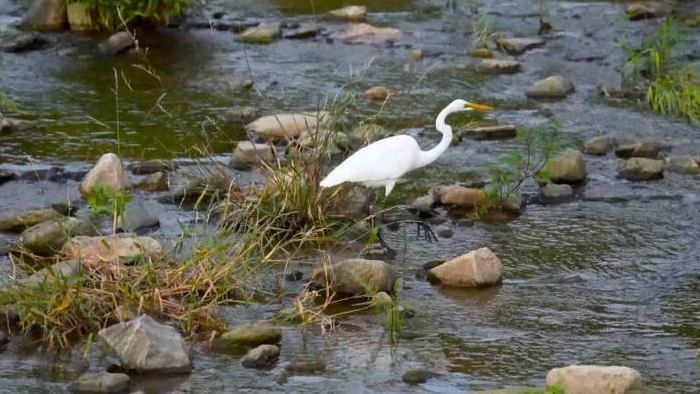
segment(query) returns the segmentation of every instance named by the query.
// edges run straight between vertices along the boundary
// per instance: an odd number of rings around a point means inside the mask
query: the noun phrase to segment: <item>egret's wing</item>
[[[368,182],[389,180],[398,178],[412,168],[420,149],[414,138],[406,135],[399,135],[377,141],[359,150],[345,160],[332,171],[320,184],[324,187],[330,187],[345,182]]]

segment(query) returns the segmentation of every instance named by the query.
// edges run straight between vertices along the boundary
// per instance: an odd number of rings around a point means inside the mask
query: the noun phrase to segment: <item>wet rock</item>
[[[247,368],[270,368],[277,360],[281,351],[277,345],[264,344],[251,349],[241,360],[241,364]]]
[[[222,125],[227,126],[233,126],[237,128],[241,127],[254,120],[259,116],[259,112],[255,107],[245,106],[243,107],[238,107],[229,109],[225,111],[219,115],[218,120]]]
[[[334,202],[330,210],[333,215],[349,218],[363,218],[369,211],[369,193],[364,187],[358,186],[352,186],[347,191],[347,192]]]
[[[52,283],[57,278],[70,278],[80,274],[82,267],[78,260],[67,260],[54,264],[49,267],[41,269],[25,279],[21,281],[22,284],[28,286],[34,286]]]
[[[280,328],[266,323],[256,323],[254,324],[244,325],[237,327],[230,331],[223,333],[220,338],[221,341],[230,346],[257,346],[265,344],[278,344],[282,338],[282,332]]]
[[[610,135],[600,136],[594,137],[585,142],[584,148],[584,152],[589,155],[600,156],[606,155],[614,149],[617,143],[614,137]]]
[[[258,164],[261,162],[270,162],[274,161],[275,155],[274,149],[269,144],[258,144],[248,141],[239,141],[230,158],[230,163],[233,168],[244,169]]]
[[[163,253],[163,248],[159,242],[153,238],[125,233],[108,236],[96,236],[94,237],[82,236],[75,237],[64,244],[61,253],[68,258],[73,259],[78,259],[84,263],[113,262],[134,263],[142,260],[159,258]]]
[[[633,21],[657,18],[663,16],[668,12],[668,8],[666,4],[654,2],[640,2],[636,3],[632,3],[627,5],[625,12],[628,18]]]
[[[0,170],[0,185],[4,185],[3,184],[16,179],[16,174],[13,173],[5,170]]]
[[[128,393],[130,386],[130,379],[128,375],[121,373],[116,373],[102,372],[100,373],[86,373],[82,375],[70,385],[69,390],[74,393],[86,394],[95,393],[107,393],[111,394],[124,393]]]
[[[49,256],[58,252],[66,242],[73,236],[94,234],[95,230],[91,224],[71,217],[67,217],[64,219],[54,220],[50,220],[25,229],[19,236],[19,244],[24,248],[31,252],[41,256]]]
[[[142,315],[127,322],[115,324],[99,331],[98,336],[106,342],[117,355],[124,369],[145,373],[188,373],[193,369],[189,356],[189,349],[184,339],[173,327],[159,323],[147,315]]]
[[[120,220],[119,229],[124,232],[138,232],[142,230],[159,228],[160,224],[159,219],[140,204],[130,203],[126,208]]]
[[[280,25],[276,23],[263,23],[257,26],[248,28],[237,36],[237,41],[244,43],[255,44],[270,44],[278,38],[280,37]]]
[[[43,37],[36,33],[26,33],[18,36],[6,43],[3,43],[2,48],[3,52],[17,53],[41,49],[42,48],[48,45],[48,41]]]
[[[347,43],[378,43],[390,40],[397,40],[403,37],[403,33],[399,29],[387,27],[377,27],[364,23],[350,25],[347,30],[337,36],[337,38]]]
[[[44,31],[63,30],[67,24],[67,13],[65,0],[35,0],[27,12],[23,17],[21,24],[23,28]]]
[[[317,113],[313,112],[308,112],[293,114],[281,114],[264,116],[246,125],[246,129],[256,134],[269,141],[273,141],[297,138],[304,130],[313,130],[317,128],[326,128],[331,124],[332,120],[330,114],[324,110]]]
[[[574,92],[575,89],[573,83],[561,76],[555,75],[536,82],[530,87],[526,93],[526,96],[533,98],[548,98],[552,99],[557,98],[565,98],[570,93]]]
[[[316,23],[305,23],[292,30],[288,31],[283,34],[283,38],[288,39],[303,39],[315,37],[318,34],[319,30]]]
[[[547,204],[554,204],[564,202],[570,200],[573,196],[573,189],[570,185],[566,184],[556,184],[550,183],[542,187],[541,191],[543,202]]]
[[[459,133],[460,137],[468,138],[478,140],[498,140],[515,138],[517,135],[517,128],[513,125],[497,125],[493,126],[476,127],[463,130]]]
[[[484,73],[495,74],[511,74],[516,73],[520,71],[521,65],[518,61],[510,59],[506,60],[496,59],[485,59],[481,61],[479,67],[479,71]]]
[[[129,188],[129,182],[120,159],[116,154],[108,153],[101,156],[96,164],[86,175],[80,185],[80,193],[86,199],[91,190],[96,187],[101,186],[109,188],[113,190],[123,190]]]
[[[367,100],[375,100],[382,101],[386,100],[389,96],[393,94],[389,89],[383,86],[377,86],[370,88],[363,93],[363,98]]]
[[[487,287],[499,284],[502,280],[502,264],[496,255],[489,248],[481,248],[468,253],[439,265],[433,268],[428,271],[428,277],[431,281],[454,287]]]
[[[470,55],[473,57],[486,59],[494,57],[492,51],[488,48],[477,48],[470,52]]]
[[[649,139],[644,139],[633,143],[622,145],[615,150],[616,157],[627,158],[639,157],[643,158],[656,159],[663,147],[661,143],[657,141]]]
[[[695,175],[700,173],[700,167],[696,161],[690,156],[686,155],[684,156],[671,156],[666,159],[666,169],[671,172],[688,175]]]
[[[324,288],[329,284],[335,292],[345,295],[366,295],[367,288],[376,291],[393,292],[395,280],[397,279],[397,275],[393,267],[381,260],[349,259],[328,266],[326,270],[321,266],[313,272],[311,276],[311,284],[317,288]]]
[[[416,385],[425,383],[429,380],[440,376],[439,374],[429,370],[423,369],[413,369],[404,373],[402,377],[402,381],[407,384],[412,385]]]
[[[645,158],[630,158],[619,163],[618,173],[620,177],[634,181],[642,181],[659,179],[663,177],[664,167],[664,161]]]
[[[39,126],[39,122],[26,120],[17,119],[4,116],[0,112],[0,134],[4,134],[14,132],[29,130],[35,128]]]
[[[135,186],[135,188],[144,191],[150,192],[165,191],[169,190],[168,177],[165,172],[156,172],[146,176],[146,177],[138,182]]]
[[[378,307],[382,307],[386,306],[391,305],[393,304],[393,300],[392,298],[388,293],[384,292],[378,292],[372,296],[372,305]]]
[[[545,166],[546,173],[551,181],[555,183],[563,183],[574,184],[582,182],[587,178],[587,172],[582,153],[575,149],[568,149],[560,153],[549,159]]]
[[[484,202],[486,199],[486,193],[481,189],[470,188],[454,185],[453,186],[441,187],[439,190],[439,200],[441,204],[446,205],[467,208],[473,208]]]
[[[226,88],[229,93],[237,94],[246,92],[251,90],[255,85],[254,81],[250,79],[246,79],[244,80],[227,80],[225,83]],[[255,115],[250,115],[256,110],[252,107],[242,107],[240,108],[230,109],[224,113],[225,117],[220,117],[226,121],[235,120],[239,120],[248,116],[254,119]]]
[[[67,4],[67,17],[71,30],[76,31],[89,31],[98,30],[98,27],[92,15],[92,5],[87,2],[72,2]]]
[[[239,193],[240,190],[232,175],[226,172],[220,171],[216,171],[210,173],[204,174],[187,182],[184,186],[177,188],[171,195],[158,200],[165,203],[188,204],[198,202],[208,202],[228,198],[230,195]]]
[[[439,237],[444,238],[450,238],[454,235],[454,231],[451,227],[444,225],[443,226],[439,226],[435,231],[435,232]]]
[[[136,43],[132,36],[127,31],[122,31],[114,34],[97,46],[98,53],[105,56],[114,56],[125,52],[137,46]]]
[[[408,206],[412,209],[420,213],[430,213],[433,211],[432,207],[436,202],[434,193],[430,193],[426,195],[417,198]]]
[[[62,214],[53,209],[40,209],[21,212],[0,218],[0,231],[7,232],[19,232],[38,224],[44,222],[51,220],[58,220],[64,218]]]
[[[501,38],[497,40],[497,44],[501,50],[511,55],[519,55],[523,53],[528,50],[541,47],[545,45],[545,41],[539,38]]]
[[[639,372],[629,367],[617,366],[577,365],[573,365],[562,368],[554,368],[549,371],[546,378],[546,385],[550,387],[558,384],[563,386],[567,394],[610,393],[628,393],[642,385],[642,378]]]
[[[358,6],[350,5],[328,12],[328,15],[335,18],[342,19],[350,21],[361,21],[365,19],[367,14],[367,6]]]
[[[135,175],[146,175],[155,173],[160,172],[169,172],[177,170],[179,166],[174,161],[170,160],[149,160],[130,164],[127,168]]]

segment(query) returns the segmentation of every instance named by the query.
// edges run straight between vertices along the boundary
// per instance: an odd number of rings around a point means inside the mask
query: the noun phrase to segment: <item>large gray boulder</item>
[[[19,237],[19,243],[22,247],[31,252],[41,256],[50,256],[60,251],[62,247],[71,237],[81,235],[91,235],[95,233],[95,229],[90,223],[82,221],[72,217],[67,217],[63,219],[53,220],[47,221],[28,228],[21,233]]]
[[[123,367],[128,370],[132,370],[141,373],[189,373],[192,368],[188,347],[184,339],[173,327],[159,323],[147,315],[142,315],[127,322],[115,324],[99,331],[98,336],[106,342],[117,355]]]
[[[272,366],[278,358],[280,353],[280,350],[278,346],[269,344],[264,344],[251,349],[241,360],[241,364],[247,368],[268,368]]]
[[[49,208],[47,209],[40,209],[25,211],[10,215],[0,218],[0,231],[7,232],[18,232],[30,227],[46,221],[63,219],[65,216],[53,209]]]
[[[136,47],[136,42],[130,33],[125,31],[121,31],[114,34],[104,41],[99,44],[97,48],[98,53],[105,56],[114,56],[125,52],[130,49]]]
[[[502,280],[502,264],[496,255],[489,249],[484,247],[470,252],[466,254],[441,264],[433,268],[428,271],[428,278],[433,282],[438,282],[444,285],[454,287],[487,287],[499,284]]]
[[[24,16],[21,23],[23,28],[43,31],[64,30],[68,23],[67,16],[67,11],[66,0],[34,0],[30,8]]]
[[[561,183],[574,184],[582,182],[587,178],[587,172],[582,153],[575,149],[568,149],[560,153],[549,159],[545,166],[546,172],[552,182],[557,183]]]
[[[618,174],[623,178],[634,181],[642,181],[659,179],[663,177],[664,167],[665,169],[664,161],[645,158],[633,158],[619,162]]]
[[[100,373],[86,373],[82,375],[70,385],[69,390],[74,393],[81,394],[99,394],[97,393],[113,394],[128,393],[130,386],[130,379],[128,375],[121,373],[115,373],[104,372]]]
[[[160,224],[158,217],[150,213],[143,204],[133,203],[128,205],[125,210],[119,221],[119,229],[125,232],[141,232],[145,230],[158,228]]]
[[[106,153],[100,157],[95,165],[85,176],[80,185],[79,189],[82,196],[86,198],[94,187],[102,186],[114,190],[123,190],[129,187],[129,183],[127,175],[124,170],[121,160],[115,153]]]
[[[394,286],[397,275],[395,270],[392,266],[381,260],[349,259],[331,265],[327,267],[320,267],[313,272],[311,278],[312,285],[317,288],[325,288],[327,284],[338,294],[351,296],[358,295],[370,295],[376,292],[382,291],[390,293],[394,291]]]
[[[567,394],[578,394],[609,393],[622,394],[631,392],[642,384],[642,378],[640,373],[634,369],[628,367],[618,366],[576,365],[566,367],[550,369],[545,380],[548,387],[559,385],[563,386]]]

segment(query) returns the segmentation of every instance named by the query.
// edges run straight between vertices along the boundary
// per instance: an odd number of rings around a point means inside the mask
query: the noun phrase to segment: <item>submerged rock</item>
[[[390,40],[396,40],[402,38],[403,34],[399,29],[388,27],[376,27],[366,23],[360,23],[349,26],[347,30],[337,36],[337,38],[347,43],[378,43]]]
[[[663,177],[664,167],[664,161],[645,158],[632,158],[620,162],[618,170],[618,174],[623,178],[634,181],[641,181],[659,179]]]
[[[129,32],[123,31],[114,34],[104,41],[99,44],[97,48],[98,53],[105,56],[114,56],[123,53],[132,48],[136,47],[136,42]]]
[[[442,238],[450,238],[454,235],[454,231],[451,227],[444,225],[443,226],[439,226],[435,231],[438,236]]]
[[[129,188],[129,182],[120,159],[115,153],[107,153],[102,155],[94,167],[86,174],[79,187],[81,195],[85,198],[89,195],[92,189],[96,187],[101,186],[114,190],[123,190]]]
[[[486,199],[486,194],[482,189],[470,188],[453,185],[454,186],[441,187],[439,190],[439,200],[440,204],[466,208],[473,208],[483,203]]]
[[[269,144],[258,144],[248,141],[239,141],[230,158],[230,163],[233,168],[244,169],[258,164],[261,162],[270,162],[274,161],[275,155],[274,149]]]
[[[277,23],[264,23],[257,26],[248,28],[238,35],[237,41],[245,43],[256,44],[268,44],[280,37],[280,25]]]
[[[616,157],[625,158],[631,158],[638,157],[643,158],[656,159],[663,147],[660,142],[650,139],[642,139],[642,140],[629,144],[622,145],[615,150]]]
[[[304,130],[313,130],[317,128],[326,128],[332,123],[332,119],[329,113],[325,111],[321,111],[317,113],[313,112],[308,112],[293,114],[281,114],[264,116],[246,125],[246,129],[269,141],[273,141],[297,138]]]
[[[550,387],[558,384],[563,386],[567,394],[611,393],[620,394],[628,393],[642,385],[642,378],[639,372],[629,367],[617,366],[577,365],[573,365],[568,367],[551,369],[548,373],[546,379],[547,386]]]
[[[283,38],[288,39],[302,39],[314,37],[318,34],[319,30],[317,24],[312,22],[310,23],[305,23],[294,29],[288,31],[283,34]]]
[[[528,50],[544,46],[545,45],[545,41],[539,38],[501,38],[497,40],[498,47],[503,51],[511,55],[519,55],[523,53]]]
[[[511,74],[516,73],[520,71],[521,65],[518,61],[510,59],[506,60],[498,59],[485,59],[481,61],[479,67],[479,71],[486,73],[495,74]]]
[[[66,242],[61,251],[64,256],[73,259],[78,259],[85,263],[104,262],[114,262],[133,263],[142,260],[159,258],[163,253],[163,249],[160,242],[152,238],[143,236],[137,236],[130,234],[118,234],[110,236],[98,236],[94,237],[82,236],[75,237],[68,242]]]
[[[374,100],[383,101],[393,94],[389,89],[383,86],[376,86],[366,90],[363,94],[362,97],[367,100]]]
[[[25,211],[0,218],[0,231],[7,232],[19,232],[37,224],[51,220],[58,220],[63,218],[66,216],[53,209],[49,208],[47,209],[40,209]]]
[[[482,248],[473,251],[432,268],[428,272],[428,278],[433,282],[438,282],[444,285],[455,287],[487,287],[499,284],[502,280],[502,264],[496,255],[489,248]]]
[[[74,393],[79,394],[91,394],[106,393],[111,394],[128,393],[130,386],[130,379],[128,375],[121,373],[116,373],[103,372],[99,373],[86,373],[82,375],[70,385],[69,390]]]
[[[2,43],[2,51],[12,53],[17,53],[41,49],[46,46],[48,42],[45,38],[40,35],[36,33],[26,33],[18,36],[6,43]]]
[[[38,127],[40,123],[36,121],[18,119],[7,117],[0,113],[0,134],[15,132],[32,129]]]
[[[222,334],[220,340],[227,345],[234,346],[257,346],[265,344],[278,344],[282,338],[282,330],[278,327],[265,323],[256,323],[254,324],[242,325]]]
[[[573,189],[570,185],[566,184],[556,184],[550,183],[541,188],[541,192],[544,203],[551,204],[559,203],[564,202],[570,200],[573,196]]]
[[[551,76],[536,82],[530,87],[526,93],[526,96],[532,98],[548,98],[552,99],[559,98],[565,98],[570,93],[574,92],[575,88],[572,82],[559,75]]]
[[[546,163],[545,168],[546,174],[553,183],[561,183],[574,184],[582,182],[587,178],[587,172],[582,153],[575,149],[568,149],[550,158]]]
[[[16,179],[18,177],[12,172],[4,170],[0,170],[0,185],[4,185],[3,184]]]
[[[280,354],[280,350],[278,346],[269,344],[264,344],[251,349],[241,360],[241,364],[247,368],[269,368],[276,362]]]
[[[683,156],[671,156],[666,159],[666,169],[671,172],[688,175],[695,175],[700,173],[700,165],[690,156],[687,155]]]
[[[459,136],[465,138],[469,138],[477,140],[498,140],[515,138],[517,135],[517,129],[515,125],[496,125],[492,126],[475,127],[463,130],[459,133]]]
[[[614,149],[617,144],[616,140],[613,136],[609,135],[600,136],[594,137],[585,142],[584,148],[584,152],[589,155],[600,156],[606,155]]]
[[[349,259],[331,265],[327,267],[320,267],[313,272],[311,278],[311,283],[314,288],[325,288],[329,286],[337,293],[350,296],[359,295],[367,295],[368,288],[375,291],[393,292],[395,281],[398,277],[393,267],[385,262],[380,260]]]
[[[429,380],[440,376],[440,374],[434,372],[429,370],[423,369],[412,369],[404,373],[402,377],[402,381],[407,384],[412,385],[416,385],[425,383]]]
[[[149,192],[165,191],[169,190],[168,177],[166,173],[162,172],[156,172],[146,176],[135,185],[135,188],[141,190]]]
[[[142,315],[125,323],[119,323],[106,328],[99,331],[98,336],[104,340],[117,355],[124,369],[144,373],[190,373],[192,366],[189,356],[189,349],[184,339],[173,327],[159,323],[147,315]]]
[[[328,15],[332,17],[352,21],[361,21],[365,19],[367,14],[367,6],[359,6],[351,5],[347,6],[334,10],[328,12]]]
[[[67,12],[65,0],[35,0],[25,15],[23,16],[21,24],[24,28],[43,31],[62,30],[67,26]]]
[[[67,217],[63,219],[52,220],[47,221],[28,228],[21,233],[19,237],[19,244],[24,248],[31,252],[41,256],[50,256],[60,251],[63,246],[71,237],[79,235],[90,235],[95,233],[95,229],[91,224],[72,217]]]
[[[169,172],[177,170],[179,166],[174,161],[170,160],[148,160],[144,161],[130,164],[127,168],[135,175],[147,175],[160,172]]]

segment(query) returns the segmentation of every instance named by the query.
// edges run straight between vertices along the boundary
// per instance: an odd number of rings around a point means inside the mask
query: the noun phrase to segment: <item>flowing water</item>
[[[660,21],[626,22],[619,2],[548,2],[554,28],[544,47],[519,56],[524,68],[519,74],[486,77],[474,71],[475,59],[469,57],[470,4],[478,4],[494,30],[520,36],[537,35],[536,0],[462,2],[453,8],[442,1],[368,1],[371,23],[400,28],[407,35],[390,45],[350,45],[323,37],[312,40],[281,40],[266,46],[239,45],[230,33],[211,29],[164,29],[158,32],[136,31],[149,52],[147,61],[157,78],[132,64],[147,64],[135,56],[112,58],[61,56],[61,49],[75,46],[82,55],[90,52],[96,38],[68,33],[52,34],[49,49],[0,56],[0,89],[45,125],[42,129],[0,136],[0,167],[25,175],[23,179],[0,186],[0,215],[43,206],[76,193],[77,182],[69,177],[58,182],[32,180],[32,175],[57,165],[77,178],[105,151],[118,151],[126,161],[148,158],[190,158],[202,154],[192,146],[204,146],[222,158],[244,134],[239,120],[214,126],[212,121],[231,108],[252,106],[264,114],[314,109],[344,89],[358,92],[377,84],[404,92],[385,107],[357,99],[352,119],[373,116],[393,129],[418,136],[425,147],[438,141],[430,123],[437,110],[456,97],[493,104],[498,110],[488,117],[523,127],[547,122],[540,109],[547,108],[561,120],[567,143],[579,147],[586,138],[610,132],[623,142],[649,136],[669,144],[675,154],[700,154],[700,130],[681,121],[659,117],[630,105],[611,104],[598,97],[597,85],[619,85],[623,55],[616,41],[624,36],[634,41],[658,25]],[[552,206],[531,204],[520,217],[508,223],[461,225],[441,212],[456,234],[428,245],[408,232],[405,253],[402,232],[388,233],[388,241],[401,251],[394,262],[404,282],[399,299],[418,313],[405,322],[411,337],[391,346],[379,315],[361,314],[343,318],[334,333],[323,335],[316,329],[285,328],[280,361],[270,372],[243,369],[236,358],[195,346],[193,373],[187,377],[139,380],[139,387],[150,393],[163,391],[209,393],[254,391],[323,392],[461,392],[517,385],[542,386],[548,369],[571,364],[625,365],[639,370],[650,388],[665,393],[691,393],[700,391],[700,234],[700,178],[670,174],[660,181],[635,183],[617,179],[615,157],[586,157],[589,179],[574,202]],[[81,349],[53,356],[14,340],[0,357],[0,392],[60,392],[86,368]],[[415,271],[428,261],[454,257],[486,245],[504,262],[504,284],[498,288],[474,291],[439,288],[415,277]],[[450,148],[437,162],[409,178],[422,188],[463,180],[468,172],[483,168],[519,145],[512,141],[465,141]],[[260,1],[210,2],[198,18],[203,20],[221,9],[229,16],[290,22],[313,20],[313,15],[346,4],[342,2]],[[525,100],[524,92],[533,81],[556,72],[573,79],[577,90],[565,100],[545,103]],[[191,220],[193,214],[136,193],[162,220],[155,237],[166,238],[179,234],[178,221]],[[237,307],[227,318],[233,323],[274,316],[280,305]],[[323,360],[325,373],[279,378],[287,364],[300,360]],[[400,381],[404,371],[421,366],[442,374],[420,386],[408,386]],[[0,0],[0,32],[9,33],[22,8],[10,0]],[[244,93],[227,91],[226,81],[253,79],[257,89]],[[694,30],[680,56],[697,60],[700,34]],[[94,351],[88,363],[92,370],[102,370],[113,361],[105,352]],[[430,55],[418,63],[408,60],[411,48],[422,48]],[[120,81],[117,113],[114,70],[130,82],[133,92]],[[319,21],[332,34],[345,28],[343,22]],[[417,195],[401,191],[407,184],[397,186],[398,197],[408,200]]]

